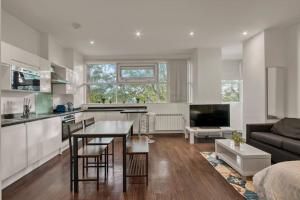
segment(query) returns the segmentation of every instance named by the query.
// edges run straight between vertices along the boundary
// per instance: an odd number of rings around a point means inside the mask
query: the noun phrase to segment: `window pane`
[[[238,80],[222,80],[222,101],[225,102],[239,102],[240,100],[240,81]]]
[[[138,98],[140,101],[140,103],[146,102],[150,103],[153,102],[157,102],[158,100],[157,92],[157,88],[155,84],[123,84],[119,86],[118,91],[118,103],[136,103]]]
[[[116,65],[114,64],[92,64],[94,65],[89,65],[89,73],[90,83],[94,84],[101,83],[109,83],[116,82]]]
[[[159,81],[162,82],[167,82],[167,64],[165,63],[159,63]]]
[[[116,88],[117,90],[116,84],[99,84],[97,85],[90,85],[90,96],[89,94],[90,99],[90,103],[103,103],[104,100],[106,104],[111,102],[114,103],[116,102]]]
[[[139,68],[133,69],[135,68],[130,69],[126,68],[128,69],[124,68],[126,69],[121,69],[121,74],[122,78],[153,78],[154,76],[154,69],[152,68]]]

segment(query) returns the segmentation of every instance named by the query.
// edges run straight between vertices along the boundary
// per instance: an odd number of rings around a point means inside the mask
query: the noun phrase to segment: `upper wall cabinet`
[[[19,66],[26,68],[32,68],[36,70],[50,71],[50,62],[47,60],[22,49],[9,44],[4,42],[1,42],[1,62],[7,64],[11,64]]]
[[[41,56],[46,59],[47,59],[54,65],[64,67],[73,68],[69,63],[69,54],[67,49],[62,46],[58,43],[56,41],[52,36],[46,33],[43,33],[41,37]]]

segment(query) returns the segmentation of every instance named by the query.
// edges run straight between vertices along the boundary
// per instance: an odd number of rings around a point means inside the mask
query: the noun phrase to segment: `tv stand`
[[[230,128],[216,127],[205,127],[207,128],[201,127],[186,127],[185,130],[185,138],[188,139],[190,144],[194,144],[194,139],[195,135],[201,135],[207,137],[214,136],[223,137],[223,131],[234,131],[234,130]]]

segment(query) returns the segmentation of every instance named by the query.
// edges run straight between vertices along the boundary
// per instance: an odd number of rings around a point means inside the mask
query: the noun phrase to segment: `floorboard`
[[[115,167],[110,169],[108,183],[102,182],[98,191],[95,182],[87,182],[79,184],[79,194],[71,193],[69,189],[69,161],[68,152],[56,157],[52,160],[10,186],[3,190],[3,200],[66,200],[70,199],[91,200],[97,199],[118,200],[128,199],[129,200],[202,200],[212,199],[223,200],[244,199],[238,192],[234,190],[218,172],[200,155],[199,151],[214,151],[214,143],[202,142],[192,145],[188,144],[182,136],[155,136],[156,143],[150,145],[149,164],[149,183],[148,187],[143,184],[144,180],[139,178],[129,179],[128,190],[127,194],[122,192],[122,175],[121,142],[117,141],[115,146],[116,150]],[[90,176],[96,173],[92,170],[90,170]]]

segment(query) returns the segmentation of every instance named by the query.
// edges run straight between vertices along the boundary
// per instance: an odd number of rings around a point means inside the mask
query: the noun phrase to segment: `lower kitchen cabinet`
[[[61,121],[60,117],[54,117],[56,118],[52,118],[26,123],[27,132],[28,154],[28,163],[29,165],[34,163],[44,158],[57,150],[59,150],[61,143],[61,132],[62,130],[61,125]]]
[[[24,169],[27,167],[27,156],[26,133],[26,128],[24,124],[18,124],[20,125],[15,125],[2,128],[1,129],[1,164],[2,180],[3,180]]]

